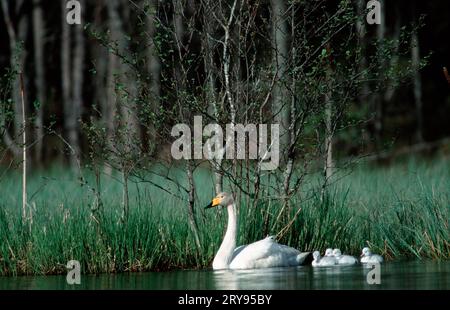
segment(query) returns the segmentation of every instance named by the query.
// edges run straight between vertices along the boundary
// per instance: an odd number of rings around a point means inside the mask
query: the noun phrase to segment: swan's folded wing
[[[292,266],[298,265],[303,262],[298,260],[304,260],[307,255],[301,255],[300,251],[284,245],[279,244],[273,240],[274,238],[269,237],[264,239],[235,250],[234,257],[231,262],[230,267],[232,269],[240,269],[263,268],[273,267]]]
[[[299,265],[304,265],[312,262],[312,257],[311,252],[301,252],[301,253],[297,255],[297,261]]]
[[[242,245],[238,247],[233,251],[233,254],[231,260],[232,260],[246,247],[248,246],[246,245]]]
[[[233,253],[234,257],[230,264],[230,269],[247,269],[256,268],[255,263],[259,260],[270,255],[271,251],[271,247],[274,241],[267,238],[261,240],[242,247],[242,249],[237,248],[236,250],[235,249],[236,255]],[[239,249],[238,254],[237,251]]]

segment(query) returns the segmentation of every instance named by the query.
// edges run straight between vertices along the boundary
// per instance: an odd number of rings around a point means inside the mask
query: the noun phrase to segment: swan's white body
[[[333,266],[337,264],[337,261],[335,257],[331,256],[327,256],[321,257],[319,252],[317,251],[316,250],[313,254],[313,259],[312,266],[315,267],[324,267]]]
[[[354,265],[358,263],[358,261],[355,257],[348,255],[342,255],[341,251],[338,249],[334,249],[333,252],[333,256],[336,258],[338,266],[339,265]]]
[[[303,263],[308,253],[303,253],[293,248],[277,243],[274,237],[271,236],[248,245],[242,246],[234,250],[234,254],[229,265],[229,269],[246,269],[263,268],[274,267],[297,266]]]
[[[361,263],[382,263],[383,261],[383,257],[377,254],[375,254],[371,253],[370,249],[366,247],[367,248],[363,248],[361,256]]]
[[[236,248],[237,226],[238,228],[236,209],[233,200],[225,194],[219,194],[217,200],[213,200],[213,203],[210,207],[220,204],[220,205],[227,204],[228,223],[225,235],[222,243],[213,261],[213,269],[247,269],[275,267],[296,266],[301,265],[309,253],[303,253],[293,248],[276,243],[275,237],[271,236],[248,245],[244,245]]]
[[[333,249],[329,248],[327,248],[324,255],[326,257],[331,257],[335,256],[333,254]]]

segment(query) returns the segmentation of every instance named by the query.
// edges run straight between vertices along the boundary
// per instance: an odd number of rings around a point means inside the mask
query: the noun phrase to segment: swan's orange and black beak
[[[216,206],[220,205],[221,199],[217,197],[215,197],[205,208],[206,209],[212,208],[214,207],[218,207]]]

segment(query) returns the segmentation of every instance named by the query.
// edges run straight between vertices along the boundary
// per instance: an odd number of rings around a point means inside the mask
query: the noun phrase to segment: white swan
[[[358,263],[358,261],[355,257],[348,255],[342,255],[341,250],[336,248],[336,249],[333,250],[333,256],[336,258],[338,266],[339,265],[354,265]]]
[[[313,253],[313,257],[312,266],[314,267],[318,267],[320,262],[321,257],[319,251],[314,251]]]
[[[327,256],[321,257],[319,251],[314,251],[313,254],[313,259],[312,266],[315,267],[322,267],[333,266],[337,264],[337,261],[335,257],[331,256]]]
[[[362,249],[361,259],[361,263],[382,263],[383,261],[383,257],[377,254],[375,254],[371,253],[371,250],[367,247],[366,247]]]
[[[326,257],[330,257],[334,256],[333,253],[333,249],[329,248],[327,248],[324,255]]]
[[[274,236],[270,236],[266,238],[248,245],[244,245],[236,248],[237,226],[238,228],[236,209],[233,197],[227,193],[219,193],[205,209],[222,206],[227,207],[228,219],[228,223],[225,235],[221,245],[213,261],[213,269],[247,269],[275,267],[296,266],[301,265],[305,260],[309,253],[302,253],[296,249],[283,245],[277,243]]]

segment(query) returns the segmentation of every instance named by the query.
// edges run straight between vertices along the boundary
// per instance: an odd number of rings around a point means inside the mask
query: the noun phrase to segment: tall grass
[[[103,213],[99,219],[91,216],[91,205],[95,198],[87,186],[81,186],[74,175],[68,174],[62,169],[33,174],[29,184],[29,194],[33,217],[33,225],[22,224],[20,212],[20,174],[10,173],[0,181],[0,275],[65,273],[65,263],[73,259],[81,261],[83,272],[91,273],[163,270],[174,268],[208,268],[221,241],[226,224],[225,210],[202,210],[213,194],[210,173],[200,169],[195,176],[198,200],[196,211],[202,249],[197,249],[187,219],[186,202],[146,183],[130,186],[130,214],[127,223],[121,222],[121,184],[109,177],[102,180]],[[362,247],[368,245],[389,259],[416,258],[450,259],[449,200],[450,174],[448,163],[444,161],[429,163],[410,161],[406,164],[398,164],[388,168],[362,167],[330,186],[325,197],[315,190],[313,176],[298,196],[292,198],[292,215],[301,207],[297,219],[280,241],[304,251],[322,250],[328,247],[340,247],[345,253],[358,254]],[[244,199],[240,203],[240,223],[238,244],[245,244],[276,233],[280,228],[275,218],[282,206],[277,200],[262,200],[255,208]],[[160,183],[166,188],[176,190],[172,184]],[[93,176],[88,176],[87,181],[94,183]]]

